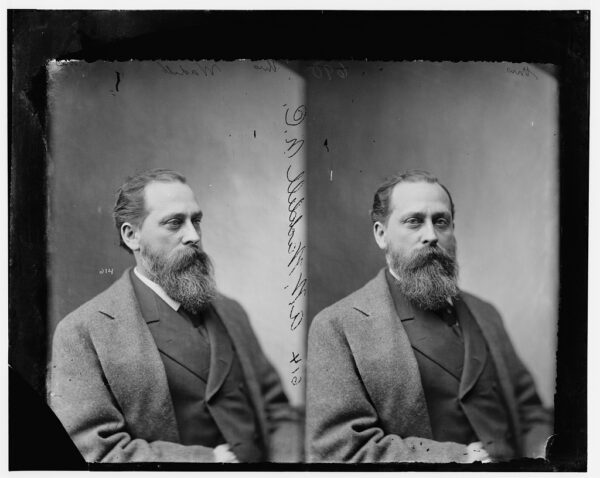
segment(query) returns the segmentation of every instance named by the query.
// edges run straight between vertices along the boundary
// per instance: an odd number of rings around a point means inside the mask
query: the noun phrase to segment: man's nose
[[[437,245],[438,239],[437,232],[432,221],[426,221],[423,226],[422,233],[422,243],[427,244],[433,246]]]
[[[200,232],[200,228],[195,228],[191,221],[187,221],[183,233],[183,237],[182,239],[183,243],[187,245],[199,243],[201,238]]]

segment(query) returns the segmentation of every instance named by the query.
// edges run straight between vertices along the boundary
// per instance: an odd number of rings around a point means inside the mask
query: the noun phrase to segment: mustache
[[[414,271],[427,267],[437,262],[439,264],[446,270],[455,268],[455,258],[453,254],[437,246],[433,247],[427,247],[413,252],[408,259],[407,264],[407,269]]]
[[[202,269],[207,270],[211,267],[211,261],[209,256],[202,250],[194,246],[175,252],[169,259],[170,264],[175,271],[183,270],[193,266],[201,266]]]

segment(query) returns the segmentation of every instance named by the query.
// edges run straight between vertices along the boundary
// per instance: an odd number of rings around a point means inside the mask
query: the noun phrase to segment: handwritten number
[[[339,62],[337,67],[334,67],[328,64],[314,64],[308,67],[314,78],[319,79],[326,78],[328,81],[333,79],[334,71],[336,76],[341,79],[346,79],[348,76],[348,71],[343,63]]]
[[[299,353],[296,353],[292,351],[292,358],[290,361],[290,363],[298,363],[302,360]]]
[[[322,78],[322,72],[320,66],[316,65],[312,65],[311,67],[312,73],[315,78],[320,79]]]
[[[336,70],[338,77],[340,77],[342,79],[346,79],[348,75],[348,73],[346,67],[340,61],[339,65],[340,65]]]
[[[295,109],[290,120],[289,115],[289,107],[285,113],[285,121],[288,126],[296,126],[303,122],[305,118],[306,114],[306,107],[303,105],[301,105]]]

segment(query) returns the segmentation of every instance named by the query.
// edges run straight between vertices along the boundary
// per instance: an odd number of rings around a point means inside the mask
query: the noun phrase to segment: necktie
[[[452,330],[456,335],[462,339],[462,335],[460,327],[454,306],[448,303],[444,307],[437,311],[437,313],[440,317]]]
[[[194,327],[207,342],[208,340],[208,335],[204,321],[201,313],[197,314],[193,314],[182,307],[179,308],[179,313],[189,320]]]

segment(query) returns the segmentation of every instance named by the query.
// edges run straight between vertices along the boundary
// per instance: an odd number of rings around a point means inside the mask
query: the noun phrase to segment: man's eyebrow
[[[176,219],[184,220],[185,218],[185,214],[181,213],[172,213],[165,215],[160,221],[160,223],[165,223],[169,221],[169,220]]]
[[[171,214],[166,214],[160,221],[161,225],[173,219],[178,219],[184,222],[187,216],[187,215],[183,213],[169,213]],[[203,217],[203,213],[202,211],[199,211],[192,213],[191,218],[193,220],[201,219]]]
[[[408,212],[404,213],[401,217],[401,219],[416,218],[421,219],[425,218],[427,214],[423,212],[419,211],[411,211],[413,212]],[[450,211],[438,211],[432,213],[432,217],[434,218],[445,217],[451,217],[451,215]]]
[[[426,216],[425,215],[423,212],[418,212],[414,211],[412,212],[407,212],[403,214],[402,214],[401,218],[404,219],[414,217],[418,218],[422,218]]]

